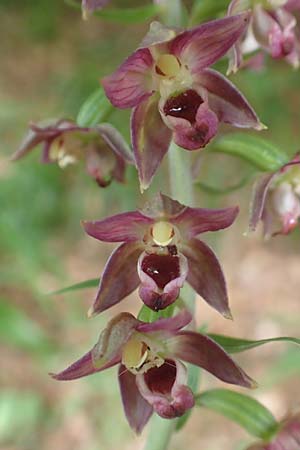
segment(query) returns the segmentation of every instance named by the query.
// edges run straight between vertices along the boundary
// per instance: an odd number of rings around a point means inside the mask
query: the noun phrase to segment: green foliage
[[[69,293],[80,290],[93,287],[97,287],[99,284],[99,279],[90,279],[67,287],[65,288],[60,289],[53,292],[51,292],[47,295],[57,295],[62,294]]]
[[[224,348],[224,350],[231,354],[243,352],[272,342],[287,342],[294,343],[300,345],[300,338],[286,337],[280,337],[258,340],[249,340],[231,337],[222,335],[214,334],[208,334],[208,336],[214,340],[220,345]]]
[[[205,407],[223,415],[241,426],[253,436],[266,440],[270,440],[274,435],[278,429],[279,425],[269,410],[256,400],[246,395],[224,389],[214,389],[198,394],[196,401],[196,406]]]
[[[157,15],[159,7],[153,4],[143,6],[134,8],[113,8],[109,8],[94,12],[94,15],[104,20],[122,24],[130,24],[143,23]]]
[[[26,449],[31,445],[36,445],[37,434],[36,433],[37,428],[46,417],[46,410],[41,397],[35,392],[31,390],[26,391],[8,390],[0,393],[0,442],[15,442],[25,448],[24,444],[26,441]]]
[[[105,94],[104,89],[101,87],[91,94],[83,104],[80,109],[77,118],[77,122],[79,126],[85,127],[94,126],[106,120],[108,116],[112,111],[113,107],[107,98]]]
[[[41,355],[48,354],[54,350],[54,344],[45,333],[39,324],[27,315],[22,309],[10,304],[9,300],[5,298],[0,298],[0,336],[3,343],[25,350],[33,354],[37,354]]]
[[[213,145],[209,149],[209,151],[214,152],[228,154],[243,159],[261,171],[276,171],[281,167],[288,162],[288,158],[286,154],[281,151],[276,145],[256,135],[251,135],[243,133],[232,133],[223,136],[214,141]]]

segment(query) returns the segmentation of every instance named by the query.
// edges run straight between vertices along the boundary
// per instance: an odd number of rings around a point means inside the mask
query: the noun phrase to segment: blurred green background
[[[46,294],[67,285],[99,276],[113,246],[100,244],[85,236],[80,226],[80,219],[93,219],[142,205],[135,170],[129,170],[127,185],[114,184],[106,190],[99,189],[80,167],[66,169],[63,173],[56,165],[40,165],[38,148],[23,160],[11,164],[9,157],[19,144],[31,120],[35,122],[50,117],[76,117],[79,107],[89,94],[97,88],[100,78],[107,74],[133,50],[146,32],[148,24],[124,25],[109,23],[94,17],[84,23],[79,12],[59,0],[0,0],[1,37],[0,110],[1,150],[0,155],[0,335],[1,339],[0,406],[0,448],[7,450],[108,450],[118,448],[141,449],[147,433],[136,439],[124,420],[114,369],[97,376],[70,383],[59,383],[50,379],[48,371],[59,371],[92,346],[111,313],[106,313],[92,320],[86,319],[86,312],[93,299],[94,289],[61,296],[50,296]],[[225,269],[235,321],[228,323],[199,300],[197,310],[199,322],[207,322],[210,331],[249,338],[262,338],[280,335],[297,335],[300,322],[299,233],[264,244],[259,234],[245,239],[242,234],[246,228],[250,189],[249,185],[227,197],[210,195],[198,190],[196,196],[197,206],[224,206],[238,202],[241,206],[241,215],[236,225],[213,241],[209,236],[207,241],[215,246]],[[274,141],[291,155],[299,148],[299,123],[300,83],[299,74],[284,63],[268,61],[267,68],[261,72],[242,72],[233,79],[252,103],[269,130],[263,134]],[[298,348],[273,344],[237,358],[261,386],[255,395],[280,418],[288,410],[298,407],[300,361]],[[243,449],[250,440],[237,426],[206,411],[195,411],[186,428],[175,436],[172,446],[174,450],[182,448],[216,450]],[[201,174],[208,183],[227,184],[249,170],[245,164],[228,157],[204,156]],[[127,139],[129,112],[114,112],[111,119]],[[165,163],[149,193],[161,186],[168,192]],[[140,301],[133,295],[118,308],[138,311]],[[203,379],[203,388],[221,384],[206,375]],[[125,1],[114,2],[122,6]],[[125,5],[141,4],[137,1]]]

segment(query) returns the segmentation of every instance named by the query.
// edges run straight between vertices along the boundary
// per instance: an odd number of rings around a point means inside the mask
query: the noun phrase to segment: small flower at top
[[[210,231],[214,231],[226,228],[232,224],[238,212],[238,208],[230,208],[215,210],[188,207],[160,193],[143,211],[135,211],[119,214],[100,221],[82,223],[87,234],[101,241],[108,242],[123,242],[120,246],[113,252],[106,265],[101,278],[97,294],[89,315],[95,315],[118,303],[139,286],[139,294],[144,303],[155,311],[166,308],[178,298],[181,288],[186,280],[198,294],[214,308],[226,317],[231,317],[228,304],[226,285],[222,270],[218,261],[212,250],[203,242],[196,238],[198,234]]]
[[[171,419],[181,416],[188,410],[194,406],[194,394],[187,385],[187,372],[182,360],[200,367],[209,372],[224,382],[250,388],[256,387],[256,383],[242,370],[220,346],[207,336],[195,332],[182,330],[192,319],[191,314],[184,309],[178,314],[171,318],[160,319],[152,323],[141,322],[129,313],[122,313],[111,320],[101,334],[98,341],[91,351],[60,373],[51,375],[58,380],[73,380],[102,371],[115,365],[119,364],[119,372],[118,376],[124,410],[129,424],[136,432],[140,433],[154,412],[167,419]]]
[[[204,147],[216,135],[220,121],[234,126],[259,129],[264,128],[248,102],[232,83],[219,73],[208,68],[222,57],[246,30],[249,18],[248,12],[207,23],[180,33],[172,29],[165,28],[157,22],[152,23],[150,30],[140,46],[112,75],[105,77],[102,81],[106,94],[114,106],[121,108],[134,108],[131,121],[132,142],[142,190],[148,187],[173,138],[177,145],[187,150],[196,150]]]
[[[134,164],[132,154],[126,142],[117,130],[109,124],[104,123],[93,127],[81,127],[71,120],[56,120],[46,125],[40,124],[32,124],[27,134],[20,147],[12,156],[11,160],[18,160],[35,148],[38,144],[43,144],[42,155],[42,163],[51,163],[55,162],[62,168],[75,164],[81,161],[85,162],[87,171],[92,178],[102,187],[106,187],[114,179],[120,182],[124,182],[126,163]]]
[[[293,14],[294,9],[299,8],[299,0],[263,0],[259,1],[255,0],[232,0],[228,10],[229,15],[238,13],[246,9],[252,8],[252,14],[249,29],[233,48],[230,53],[228,73],[235,72],[239,69],[243,62],[243,55],[248,54],[261,49],[270,54],[273,59],[284,59],[295,68],[299,68],[300,48],[300,42],[296,32],[297,19]]]
[[[260,220],[264,223],[264,236],[267,238],[280,234],[288,234],[299,224],[300,212],[300,154],[296,154],[293,159],[282,167],[276,172],[267,174],[261,177],[256,184],[254,188],[251,208],[250,223],[250,230],[254,232]]]
[[[92,15],[95,11],[100,10],[109,3],[110,0],[82,0],[82,11],[83,19],[86,20]]]
[[[250,450],[300,450],[300,415],[299,413],[292,416],[286,418],[280,423],[278,431],[275,437],[269,442],[264,442],[258,443],[247,449]]]

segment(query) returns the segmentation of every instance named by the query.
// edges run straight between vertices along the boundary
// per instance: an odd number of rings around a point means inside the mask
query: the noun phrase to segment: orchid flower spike
[[[254,187],[251,205],[250,220],[249,227],[251,231],[255,231],[259,221],[262,221],[264,226],[264,236],[267,238],[281,234],[288,234],[299,224],[300,212],[300,154],[296,154],[294,158],[274,173],[270,173],[263,176],[258,180]]]
[[[243,62],[243,55],[250,54],[255,51],[262,50],[270,55],[275,59],[284,59],[295,68],[299,68],[300,48],[300,42],[296,31],[297,21],[294,11],[300,8],[299,4],[299,0],[232,0],[228,10],[229,15],[240,13],[251,8],[252,12],[249,27],[247,31],[238,41],[229,52],[229,61],[228,74],[235,72],[240,68]]]
[[[178,298],[181,288],[186,280],[198,294],[214,308],[227,318],[231,317],[228,301],[225,279],[220,265],[212,250],[203,242],[196,238],[198,234],[210,231],[215,231],[229,227],[237,216],[238,208],[229,208],[218,210],[192,208],[185,206],[163,194],[159,194],[143,211],[135,211],[119,214],[100,221],[88,222],[83,222],[83,226],[87,234],[103,242],[119,242],[123,243],[112,253],[105,267],[94,303],[90,311],[90,315],[95,315],[118,303],[138,287],[140,296],[144,303],[155,311],[166,308]]]
[[[178,146],[188,150],[195,150],[205,147],[216,134],[220,122],[228,123],[236,127],[264,129],[254,111],[245,98],[228,79],[209,67],[222,57],[243,34],[248,26],[249,15],[248,12],[209,22],[183,32],[165,27],[157,22],[152,23],[149,31],[141,45],[112,75],[105,77],[102,81],[107,97],[116,108],[133,108],[131,124],[132,143],[142,191],[147,188],[169,147],[172,138]]]
[[[43,144],[42,155],[42,163],[49,163],[56,162],[61,169],[84,160],[88,174],[102,187],[106,187],[114,179],[120,182],[124,182],[126,163],[130,164],[134,164],[132,154],[126,142],[117,130],[110,124],[104,123],[94,127],[81,127],[71,120],[56,120],[46,125],[41,124],[31,125],[29,130],[20,147],[12,156],[11,160],[18,160],[35,148],[38,144]]]
[[[182,361],[190,363],[200,367],[209,372],[224,382],[250,388],[256,387],[255,383],[231,358],[220,346],[207,336],[194,332],[181,330],[192,320],[191,314],[183,309],[179,314],[171,318],[160,319],[152,323],[141,322],[129,313],[122,313],[111,320],[102,332],[96,345],[81,358],[63,371],[57,374],[50,374],[57,380],[72,380],[87,376],[102,371],[115,365],[119,365],[119,383],[124,410],[129,424],[136,433],[140,433],[154,411],[166,420],[178,417],[194,406],[194,394],[187,385],[187,371]]]

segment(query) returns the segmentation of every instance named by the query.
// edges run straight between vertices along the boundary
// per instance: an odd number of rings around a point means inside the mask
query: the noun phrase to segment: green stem
[[[190,158],[189,152],[186,151],[179,147],[172,141],[168,152],[169,160],[169,172],[171,192],[171,196],[182,203],[191,206],[193,202],[193,186],[191,173]]]
[[[171,196],[184,204],[191,205],[193,204],[193,187],[192,182],[190,161],[188,152],[180,148],[174,143],[172,142],[170,146],[168,154],[169,158],[169,172]],[[148,438],[144,450],[168,450],[170,443],[176,424],[177,420],[166,420],[154,414],[150,423]],[[194,310],[195,294],[191,287],[185,284],[185,285],[181,290],[181,296],[188,308],[192,311]]]
[[[159,416],[155,414],[151,420],[148,437],[144,450],[167,450],[169,446],[171,439],[173,433],[175,429],[176,421],[172,420],[164,419]]]

